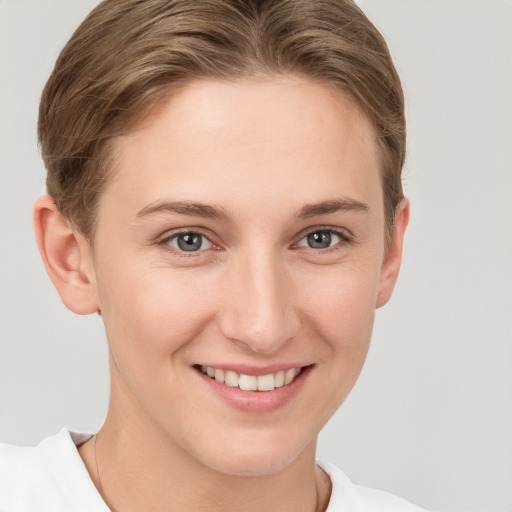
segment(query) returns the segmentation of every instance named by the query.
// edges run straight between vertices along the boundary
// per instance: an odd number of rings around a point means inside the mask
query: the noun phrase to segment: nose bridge
[[[272,353],[277,351],[291,338],[297,333],[298,321],[292,302],[286,280],[286,273],[281,260],[269,248],[259,249],[240,256],[231,274],[230,285],[226,293],[228,294],[226,307],[222,318],[221,327],[225,336],[249,346],[255,353]]]

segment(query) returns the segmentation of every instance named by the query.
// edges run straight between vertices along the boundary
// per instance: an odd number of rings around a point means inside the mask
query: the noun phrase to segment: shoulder
[[[332,485],[332,491],[330,501],[326,512],[425,512],[423,509],[395,495],[388,492],[354,484],[337,466],[323,461],[318,461],[317,464],[329,475]]]
[[[50,510],[57,512],[63,511],[70,512],[103,512],[108,511],[96,490],[81,459],[76,446],[88,438],[91,434],[77,434],[63,428],[59,434],[46,438],[34,447],[24,447],[7,444],[0,444],[0,511],[5,512],[34,512]]]

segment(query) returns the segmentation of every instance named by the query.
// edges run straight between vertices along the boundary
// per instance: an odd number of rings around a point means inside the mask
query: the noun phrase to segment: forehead
[[[274,77],[274,78],[232,81],[197,80],[176,90],[158,104],[139,127],[114,142],[114,158],[117,171],[106,192],[115,188],[117,194],[140,202],[133,207],[142,208],[161,195],[170,194],[177,200],[193,199],[208,202],[233,200],[233,195],[249,197],[265,191],[268,199],[275,192],[274,201],[287,190],[288,196],[309,202],[321,199],[335,186],[330,196],[345,195],[344,186],[353,195],[365,195],[370,188],[381,194],[378,155],[375,131],[371,122],[350,94],[328,86],[297,77]]]
[[[278,75],[271,77],[249,77],[244,79],[223,81],[210,79],[199,79],[174,89],[149,110],[139,125],[134,127],[124,139],[128,146],[136,139],[151,131],[153,136],[158,130],[161,135],[185,133],[192,129],[203,136],[230,137],[239,144],[242,138],[255,143],[265,142],[272,133],[278,133],[281,137],[289,135],[288,140],[305,136],[318,145],[320,139],[325,139],[326,131],[330,131],[334,137],[344,130],[350,131],[355,138],[364,139],[372,147],[376,134],[371,121],[365,114],[352,93],[335,86],[312,81],[311,79],[285,75]],[[317,138],[311,128],[325,130]]]

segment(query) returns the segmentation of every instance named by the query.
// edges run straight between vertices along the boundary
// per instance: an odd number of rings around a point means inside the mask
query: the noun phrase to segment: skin
[[[409,209],[406,199],[399,206],[389,248],[385,250],[382,188],[373,126],[349,95],[297,77],[274,77],[241,82],[196,81],[175,91],[138,129],[113,143],[117,171],[101,197],[93,246],[66,223],[48,196],[39,199],[35,209],[36,234],[46,268],[66,306],[81,315],[102,311],[110,350],[111,397],[107,420],[96,438],[81,446],[79,451],[92,478],[109,505],[116,510],[216,511],[289,510],[310,512],[327,508],[331,482],[314,464],[317,434],[350,392],[361,370],[369,347],[375,309],[388,302],[398,274]],[[209,389],[194,364],[215,366],[246,365],[256,369],[270,365],[311,366],[298,393],[275,411],[257,413],[232,407]],[[203,250],[185,253],[177,247],[176,230],[204,234]],[[217,210],[217,217],[187,208],[176,211],[175,202],[201,203]],[[311,248],[307,234],[331,233],[331,247]],[[93,444],[101,477],[99,482]]]

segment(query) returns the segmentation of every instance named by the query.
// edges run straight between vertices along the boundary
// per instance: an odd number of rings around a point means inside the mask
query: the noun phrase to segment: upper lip
[[[311,365],[302,363],[280,363],[264,366],[256,366],[248,364],[208,363],[201,363],[195,366],[202,366],[209,367],[226,371],[233,371],[239,374],[254,376],[262,376],[270,374],[274,374],[280,371],[286,371],[292,368],[302,368]]]

